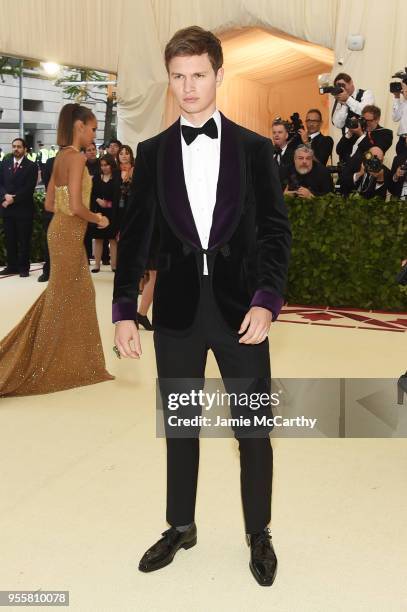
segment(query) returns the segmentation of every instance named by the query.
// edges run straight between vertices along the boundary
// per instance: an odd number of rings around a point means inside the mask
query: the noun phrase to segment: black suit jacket
[[[271,141],[234,123],[221,115],[222,125],[220,160],[217,195],[207,253],[208,265],[214,296],[224,320],[229,328],[236,333],[250,306],[259,305],[270,309],[275,319],[283,303],[291,239],[291,233]],[[155,329],[176,335],[186,335],[193,325],[199,300],[203,261],[203,253],[188,198],[183,170],[180,124],[179,120],[164,132],[139,144],[128,207],[124,220],[118,248],[118,261],[113,293],[113,321],[135,318],[139,279],[144,273],[152,238],[156,231],[159,235],[157,258],[158,266],[153,305],[153,322]]]
[[[390,172],[390,176],[389,180],[388,189],[393,196],[400,198],[402,191],[405,179],[407,178],[407,172],[404,177],[395,182],[393,181],[393,177],[396,171],[403,163],[407,163],[407,149],[405,152],[395,156],[393,160],[392,166]]]
[[[283,179],[283,188],[287,187],[291,190],[294,190],[299,187],[302,186],[307,188],[316,196],[324,195],[333,191],[333,186],[332,177],[327,168],[318,161],[314,160],[312,169],[308,174],[302,175],[297,172],[294,164],[284,170]]]
[[[321,133],[311,139],[311,146],[314,152],[316,158],[321,164],[326,165],[330,156],[331,156],[334,142],[330,136],[326,136]]]
[[[390,181],[390,173],[389,169],[385,166],[383,166],[384,178],[384,182],[378,185],[375,177],[371,175],[366,179],[365,183],[362,189],[362,183],[365,175],[359,178],[354,185],[354,191],[358,192],[366,199],[371,199],[375,197],[379,197],[385,200],[387,195],[387,191],[389,187]]]
[[[38,168],[36,164],[24,157],[15,173],[13,172],[14,162],[14,158],[10,157],[3,161],[0,166],[0,205],[4,198],[5,194],[15,194],[14,202],[6,208],[0,207],[0,213],[4,218],[9,217],[29,217],[34,215],[34,206],[33,195],[37,181],[38,175]]]

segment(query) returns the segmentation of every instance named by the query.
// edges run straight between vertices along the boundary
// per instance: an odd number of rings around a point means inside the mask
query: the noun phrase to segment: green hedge
[[[407,204],[397,200],[383,201],[379,199],[366,200],[355,195],[346,200],[334,194],[310,200],[286,197],[293,234],[293,241],[287,295],[288,303],[389,310],[407,310],[407,290],[397,285],[394,280],[402,258],[407,257]],[[43,261],[44,240],[41,219],[44,196],[42,192],[35,192],[36,212],[31,257],[32,261]],[[0,264],[5,265],[4,234],[1,226],[0,233]]]
[[[406,290],[395,283],[395,277],[400,268],[401,258],[407,258],[407,204],[397,200],[384,201],[379,199],[366,200],[357,195],[344,199],[334,194],[310,200],[286,197],[293,234],[293,241],[287,297],[289,303],[390,310],[406,310],[407,296]]]

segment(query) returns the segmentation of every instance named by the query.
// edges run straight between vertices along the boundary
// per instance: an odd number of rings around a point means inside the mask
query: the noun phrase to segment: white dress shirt
[[[181,133],[183,167],[186,186],[190,205],[202,248],[207,249],[211,230],[213,213],[216,202],[217,186],[219,173],[221,133],[221,115],[217,109],[212,116],[216,123],[218,130],[218,139],[213,139],[203,134],[199,134],[191,144],[187,145]],[[193,127],[201,127],[207,120],[199,126],[194,126],[181,115],[180,124]],[[204,275],[208,274],[206,255],[204,253]]]
[[[17,158],[13,157],[13,171],[16,163],[18,166],[18,170],[23,160],[23,157],[19,158],[21,159],[15,159]]]
[[[355,98],[359,90],[356,87],[353,93],[345,103],[338,102],[334,113],[332,119],[333,124],[338,128],[344,128],[349,109],[359,116],[362,115],[363,108],[367,105],[371,105],[375,102],[373,93],[369,90],[365,90],[359,103]]]
[[[401,98],[394,98],[393,102],[392,113],[392,119],[396,122],[400,122],[399,127],[397,133],[398,135],[407,134],[407,101],[401,94]]]

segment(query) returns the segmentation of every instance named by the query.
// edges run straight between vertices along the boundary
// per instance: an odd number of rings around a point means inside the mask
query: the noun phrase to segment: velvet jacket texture
[[[164,132],[139,144],[128,207],[124,221],[118,247],[118,259],[113,298],[113,322],[135,318],[139,285],[151,248],[155,249],[158,263],[153,305],[153,325],[156,330],[176,335],[186,335],[193,326],[199,300],[203,263],[203,252],[207,253],[208,268],[214,297],[227,327],[236,334],[249,307],[257,305],[268,308],[276,319],[282,306],[287,274],[291,239],[291,233],[271,141],[234,123],[221,114],[222,125],[220,163],[217,191],[208,248],[205,252],[202,248],[189,203],[183,170],[180,121],[176,122]]]

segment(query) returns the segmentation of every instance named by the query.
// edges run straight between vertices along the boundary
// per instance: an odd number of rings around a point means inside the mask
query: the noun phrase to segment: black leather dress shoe
[[[402,406],[404,398],[404,393],[406,393],[407,395],[407,372],[400,376],[400,377],[398,381],[398,404]]]
[[[147,331],[152,331],[153,329],[153,327],[148,318],[146,315],[142,315],[139,313],[137,313],[137,319],[138,323],[142,325]]]
[[[194,522],[188,530],[181,532],[172,527],[162,533],[162,538],[146,551],[139,563],[139,570],[143,572],[149,572],[157,570],[164,567],[172,562],[175,555],[180,548],[188,549],[197,544],[197,530]]]
[[[4,269],[0,271],[0,275],[7,275],[16,274],[19,272],[16,270],[14,270],[7,267],[4,268]]]
[[[38,277],[37,281],[40,282],[47,282],[49,280],[49,276],[47,274],[43,273]]]
[[[262,586],[270,586],[273,584],[277,570],[277,560],[271,540],[271,535],[269,529],[262,532],[254,534],[249,534],[247,538],[251,551],[251,556],[249,566],[253,575],[258,583]]]
[[[24,270],[19,273],[20,278],[21,277],[27,277],[29,276],[29,272],[28,270]]]

